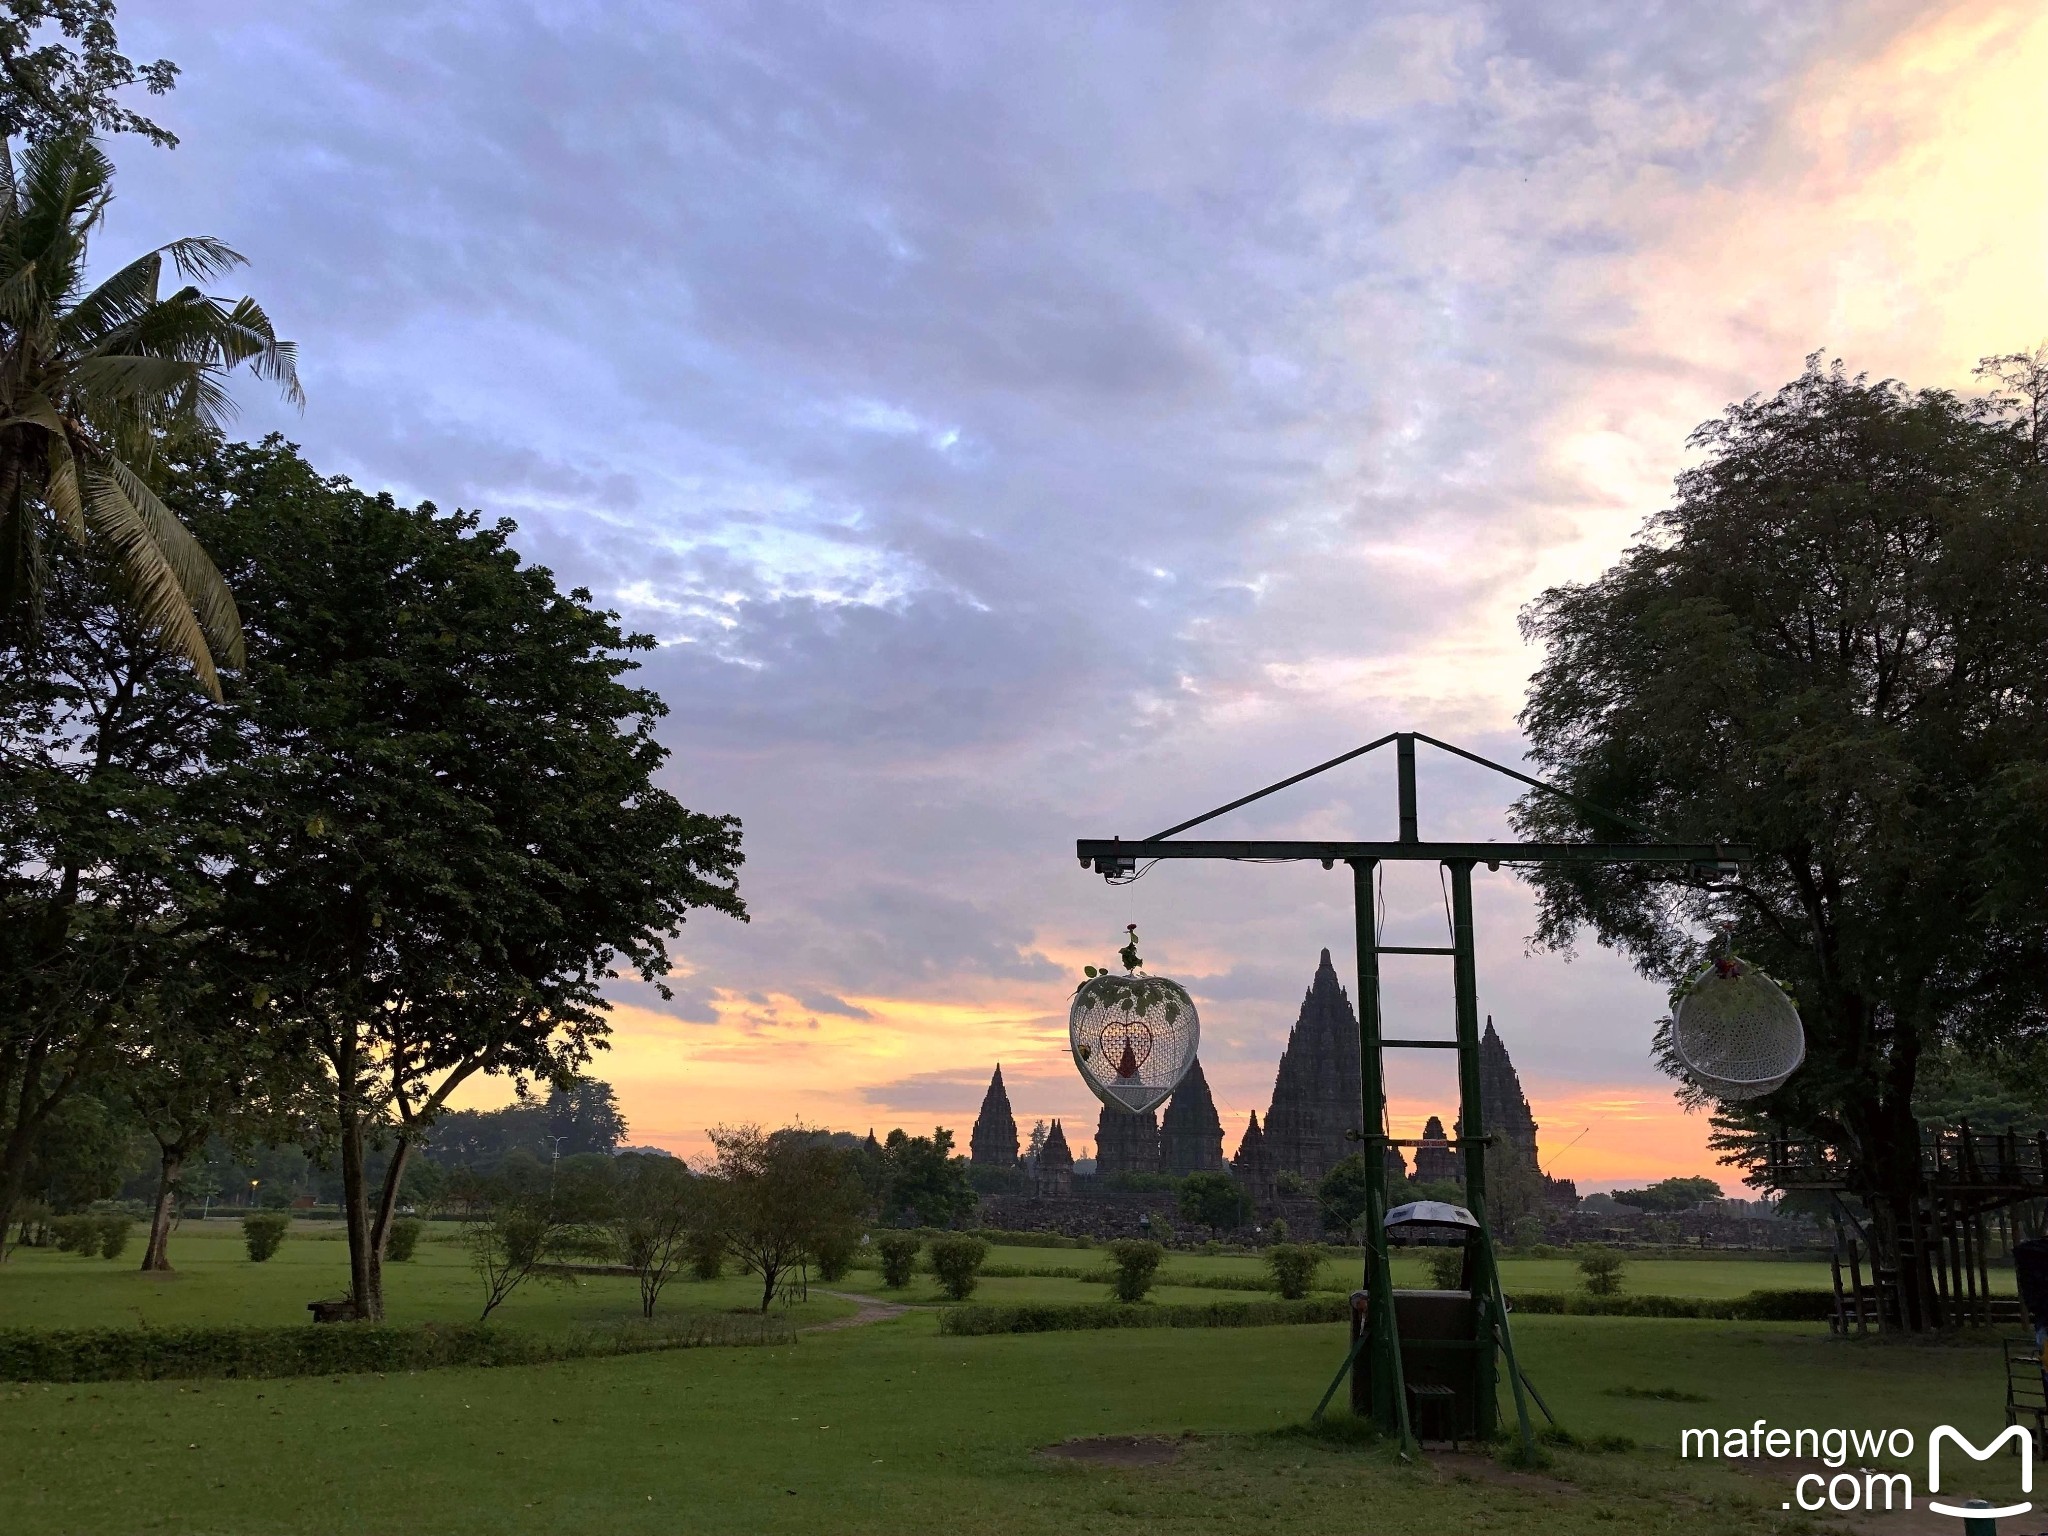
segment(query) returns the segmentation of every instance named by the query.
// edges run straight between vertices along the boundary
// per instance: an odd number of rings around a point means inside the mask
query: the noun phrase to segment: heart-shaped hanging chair
[[[1757,967],[1729,953],[1714,960],[1692,980],[1674,1005],[1671,1038],[1673,1049],[1691,1079],[1719,1099],[1733,1101],[1759,1097],[1781,1087],[1802,1063],[1805,1051],[1804,1031],[1795,1004],[1778,984]]]

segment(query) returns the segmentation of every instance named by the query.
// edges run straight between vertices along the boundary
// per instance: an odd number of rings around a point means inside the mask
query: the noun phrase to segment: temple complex
[[[1019,1140],[1017,1127],[998,1063],[986,1093],[970,1138],[970,1161],[973,1165],[1008,1169],[1016,1167],[1019,1159]]]
[[[1095,1177],[1106,1178],[1122,1174],[1157,1174],[1160,1170],[1160,1127],[1156,1110],[1136,1114],[1105,1104],[1100,1111],[1096,1133]]]

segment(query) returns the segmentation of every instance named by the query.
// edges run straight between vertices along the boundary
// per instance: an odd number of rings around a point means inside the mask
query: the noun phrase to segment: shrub
[[[1278,1194],[1288,1197],[1299,1196],[1307,1190],[1306,1182],[1300,1173],[1290,1170],[1283,1170],[1275,1178],[1275,1188]]]
[[[498,1366],[692,1347],[788,1344],[795,1336],[787,1319],[713,1313],[656,1325],[633,1323],[556,1335],[515,1332],[479,1325],[241,1327],[237,1326],[58,1330],[0,1329],[0,1381],[90,1381],[208,1377],[247,1378],[413,1370],[449,1366]]]
[[[1163,1216],[1154,1215],[1150,1225],[1151,1239],[1166,1247],[1172,1246],[1177,1239],[1177,1232],[1172,1222]]]
[[[1512,1240],[1516,1250],[1530,1250],[1542,1243],[1544,1228],[1540,1219],[1532,1215],[1525,1215],[1514,1222]]]
[[[53,1217],[49,1223],[55,1246],[60,1252],[90,1254],[97,1249],[97,1224],[95,1218],[80,1213]]]
[[[978,1282],[980,1268],[989,1250],[989,1245],[979,1238],[956,1236],[937,1239],[930,1244],[930,1260],[932,1269],[946,1295],[956,1301],[964,1300],[973,1294]]]
[[[1119,1302],[1134,1303],[1141,1301],[1150,1289],[1164,1255],[1161,1243],[1144,1240],[1122,1240],[1108,1244],[1108,1252],[1115,1269],[1110,1283]]]
[[[828,1282],[841,1281],[852,1266],[857,1242],[850,1233],[835,1232],[817,1241],[814,1255],[815,1267],[820,1279]]]
[[[1561,1315],[1734,1320],[1823,1322],[1833,1317],[1834,1300],[1831,1291],[1816,1288],[1759,1291],[1731,1298],[1707,1298],[1646,1295],[1591,1295],[1580,1292],[1522,1292],[1509,1297],[1512,1311],[1533,1315]]]
[[[1304,1299],[1313,1286],[1325,1253],[1318,1245],[1279,1243],[1266,1250],[1265,1261],[1275,1287],[1286,1300]]]
[[[103,1259],[112,1260],[120,1258],[128,1244],[134,1223],[128,1216],[117,1214],[103,1214],[93,1218],[93,1247]]]
[[[1595,1296],[1612,1296],[1620,1291],[1624,1264],[1621,1255],[1610,1249],[1594,1245],[1581,1246],[1576,1255],[1577,1265],[1588,1293]]]
[[[692,1231],[687,1242],[689,1265],[692,1276],[699,1281],[713,1281],[719,1279],[723,1272],[726,1253],[726,1242],[722,1232],[713,1227],[701,1227]]]
[[[1268,1230],[1268,1236],[1273,1244],[1287,1244],[1291,1239],[1291,1229],[1284,1217],[1276,1217]]]
[[[290,1217],[287,1213],[275,1211],[261,1211],[243,1217],[242,1224],[248,1256],[254,1262],[265,1262],[275,1254],[283,1242],[290,1224]]]
[[[1111,1303],[1072,1305],[1031,1304],[1008,1306],[979,1305],[948,1308],[939,1316],[940,1333],[961,1336],[1123,1328],[1257,1327],[1287,1324],[1325,1324],[1346,1321],[1350,1315],[1349,1296],[1329,1295],[1295,1301],[1281,1300],[1193,1303],[1157,1303],[1140,1306]]]
[[[412,1261],[424,1225],[418,1218],[401,1218],[394,1221],[389,1229],[385,1258],[397,1264]]]
[[[893,1231],[883,1233],[876,1242],[885,1286],[900,1289],[910,1284],[916,1258],[922,1246],[922,1239],[910,1232]]]
[[[1460,1289],[1463,1281],[1465,1261],[1465,1249],[1462,1245],[1432,1248],[1424,1257],[1430,1273],[1433,1286],[1440,1291]]]

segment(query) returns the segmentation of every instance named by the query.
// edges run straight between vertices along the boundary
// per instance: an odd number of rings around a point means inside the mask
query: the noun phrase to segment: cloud
[[[687,974],[672,1005],[626,982],[611,1061],[635,1122],[689,1141],[714,1117],[832,1119],[889,1091],[970,1115],[998,1052],[1049,1115],[1093,1116],[1061,1053],[1066,993],[1135,918],[1157,965],[1202,978],[1211,1083],[1230,1114],[1264,1106],[1274,1060],[1321,946],[1348,972],[1354,920],[1342,871],[1177,866],[1111,892],[1070,863],[1074,836],[1146,833],[1404,724],[1516,761],[1513,717],[1530,666],[1513,615],[1543,584],[1597,572],[1665,493],[1691,425],[1829,344],[1953,383],[1971,360],[2043,330],[2041,142],[2024,118],[2048,29],[2027,5],[1755,0],[1702,9],[1554,0],[1236,8],[1034,5],[314,3],[283,10],[196,0],[123,19],[129,48],[186,66],[161,114],[186,140],[174,155],[125,144],[110,249],[214,232],[252,256],[247,283],[303,348],[304,416],[244,390],[247,430],[286,429],[324,469],[519,521],[521,547],[659,639],[639,676],[667,699],[668,782],[688,804],[744,818],[751,925],[692,921],[674,947]],[[1658,992],[1610,956],[1524,958],[1528,899],[1505,875],[1481,889],[1482,985],[1527,1074],[1662,1096],[1643,1038]],[[1388,829],[1388,769],[1366,761],[1234,816],[1218,832]],[[1425,826],[1498,836],[1509,786],[1432,764]],[[1440,922],[1432,874],[1389,875],[1389,924]],[[1433,1020],[1441,977],[1390,976],[1389,1008]]]

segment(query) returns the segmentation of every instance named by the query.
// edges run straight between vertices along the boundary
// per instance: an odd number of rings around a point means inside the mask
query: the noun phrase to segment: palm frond
[[[216,700],[222,696],[213,658],[192,604],[147,521],[112,476],[95,475],[91,486],[90,515],[95,532],[111,547],[128,588],[130,605],[136,616],[154,632],[167,649],[183,656],[194,668],[203,686]]]
[[[107,473],[146,524],[183,589],[215,654],[229,667],[240,668],[245,658],[240,618],[232,595],[212,560],[187,527],[124,460],[110,455],[105,462]]]
[[[58,333],[63,342],[75,351],[86,351],[111,332],[137,322],[158,300],[163,261],[162,252],[151,252],[126,265],[81,298],[59,324]]]
[[[189,282],[204,282],[247,264],[246,258],[222,241],[213,236],[180,238],[161,247],[156,254],[169,257],[178,272]]]
[[[60,430],[49,435],[49,468],[43,488],[44,496],[57,520],[73,538],[82,542],[87,534],[86,510],[82,499],[77,457],[73,451],[67,434]]]

